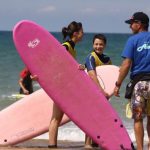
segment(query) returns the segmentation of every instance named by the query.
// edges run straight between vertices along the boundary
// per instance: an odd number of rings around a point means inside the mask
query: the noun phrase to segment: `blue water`
[[[13,102],[8,100],[12,100],[12,99],[11,95],[17,93],[18,93],[19,86],[18,84],[19,74],[24,65],[17,52],[14,45],[12,37],[12,32],[1,31],[0,34],[0,109],[2,109],[8,105],[8,104]],[[106,34],[108,41],[107,47],[105,53],[110,56],[112,60],[114,65],[120,65],[121,59],[120,55],[123,48],[125,42],[129,35],[127,34]],[[92,39],[94,34],[92,33],[85,33],[85,34],[82,41],[76,46],[77,52],[77,61],[80,63],[84,63],[85,59],[85,58],[92,49]],[[62,37],[61,33],[52,33],[61,43],[62,41]],[[33,87],[38,88],[37,84]]]
[[[11,95],[17,93],[18,93],[19,86],[18,84],[19,74],[24,65],[19,56],[17,52],[13,43],[12,36],[12,32],[1,31],[0,34],[0,110],[15,102],[15,98],[14,100]],[[114,65],[118,65],[118,67],[121,63],[122,58],[120,56],[125,43],[127,39],[130,35],[128,34],[108,34],[107,32],[106,36],[108,41],[107,42],[107,46],[105,52],[111,59]],[[121,89],[120,94],[121,98],[112,97],[111,101],[112,105],[117,111],[122,119],[131,137],[132,139],[133,137],[133,124],[132,120],[126,119],[125,114],[125,106],[127,102],[128,101],[124,99],[124,94],[125,86],[128,81],[128,79],[126,79]],[[94,33],[85,33],[82,42],[81,42],[76,46],[77,52],[77,61],[80,63],[84,63],[85,59],[85,57],[89,54],[92,49],[92,40]],[[67,139],[68,137],[68,141],[72,137],[73,140],[84,140],[84,134],[73,124],[71,123],[66,125],[60,129],[59,138],[62,139]],[[61,43],[62,41],[62,37],[60,33],[52,33]],[[35,90],[41,87],[36,83],[34,83],[34,86]]]

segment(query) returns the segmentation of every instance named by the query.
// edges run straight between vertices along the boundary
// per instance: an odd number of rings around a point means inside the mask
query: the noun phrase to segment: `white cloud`
[[[56,9],[56,7],[51,5],[44,7],[39,10],[39,12],[47,12],[45,13],[50,12],[57,10]]]

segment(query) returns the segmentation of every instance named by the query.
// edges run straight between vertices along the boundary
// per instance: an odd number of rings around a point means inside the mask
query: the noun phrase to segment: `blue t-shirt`
[[[122,53],[122,57],[124,58],[128,58],[132,60],[132,64],[130,77],[132,78],[133,76],[138,74],[141,73],[150,73],[150,32],[141,32],[137,34],[130,37],[128,40]]]

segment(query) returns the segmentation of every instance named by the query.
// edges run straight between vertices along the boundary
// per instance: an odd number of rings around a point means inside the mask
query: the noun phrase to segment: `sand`
[[[49,148],[47,147],[48,143],[48,140],[34,139],[32,139],[14,146],[4,147],[0,147],[0,150],[51,150],[49,149],[54,150],[88,150],[87,148],[85,149],[84,147],[84,143],[82,142],[65,141],[58,141],[58,148]],[[91,148],[93,149],[88,149],[91,150],[97,150],[101,148]]]
[[[48,146],[48,140],[46,139],[31,139],[33,140],[29,140],[25,142],[23,142],[17,145],[13,146],[4,147],[0,147],[0,150],[51,150],[49,149],[54,150],[103,150],[99,148],[94,148],[90,149],[84,148],[84,142],[68,141],[58,141],[58,148],[50,148],[46,147]],[[144,150],[147,150],[147,146],[148,142],[144,142]],[[134,145],[136,146],[136,144],[134,141]]]

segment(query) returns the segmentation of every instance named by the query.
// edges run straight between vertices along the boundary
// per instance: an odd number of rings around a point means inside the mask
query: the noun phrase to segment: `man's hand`
[[[121,87],[116,86],[114,89],[114,95],[118,97],[120,97],[119,93],[120,94],[119,92],[120,88]]]

